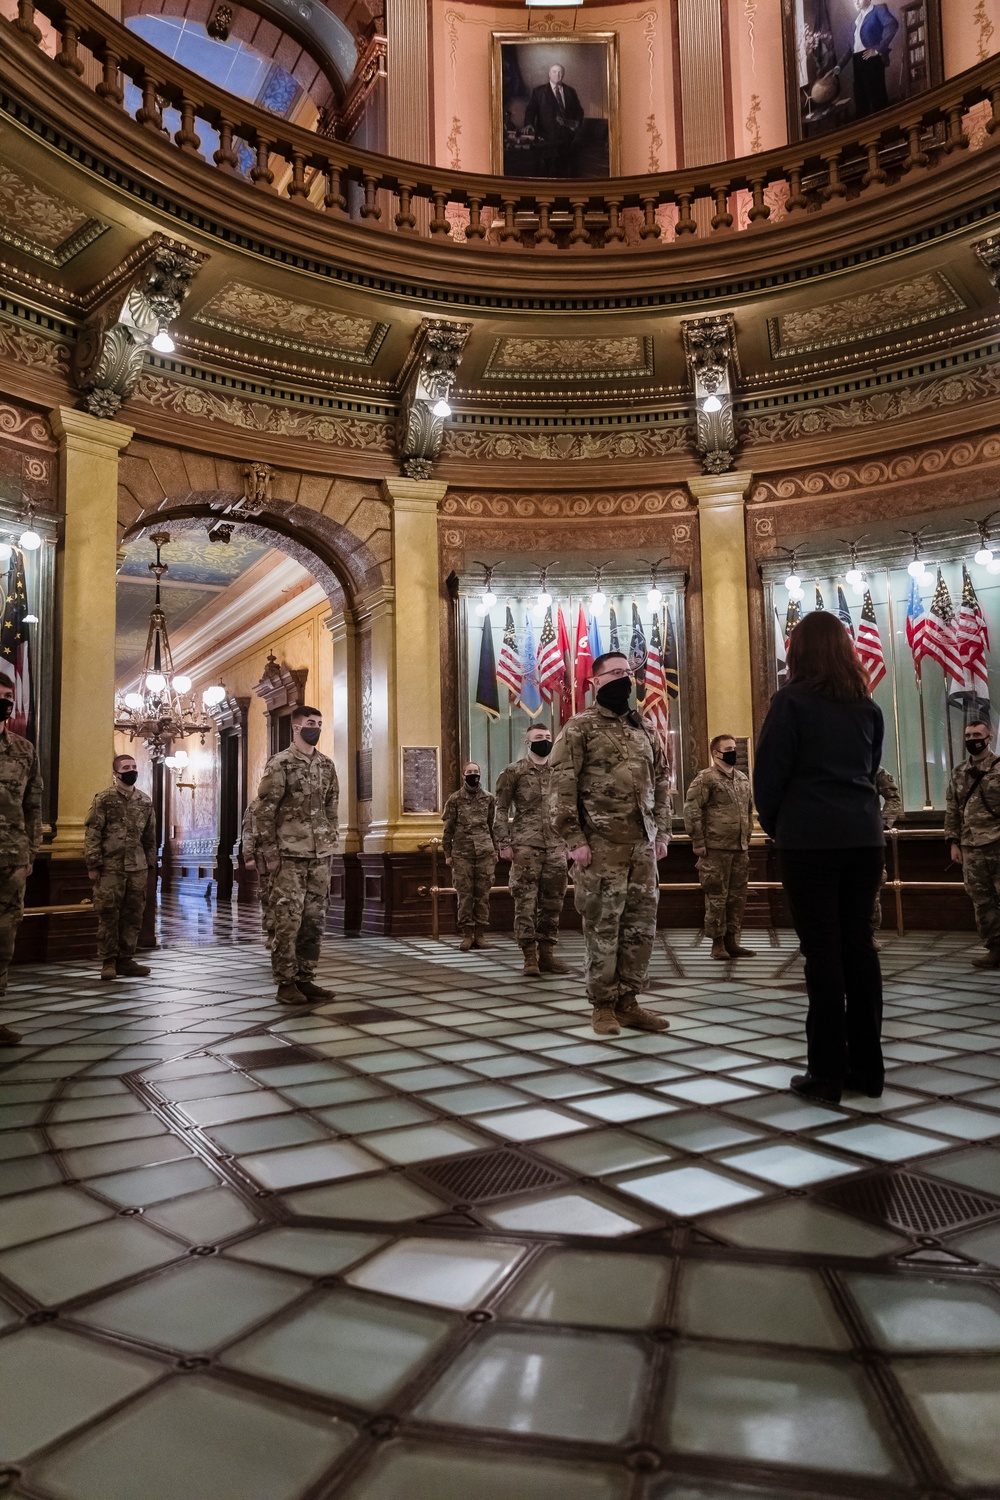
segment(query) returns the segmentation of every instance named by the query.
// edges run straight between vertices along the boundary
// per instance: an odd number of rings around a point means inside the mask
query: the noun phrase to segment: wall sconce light
[[[594,566],[594,590],[591,596],[591,605],[593,610],[597,611],[602,610],[607,602],[607,598],[603,590],[603,570],[610,564],[606,563],[604,565]]]
[[[927,586],[934,582],[934,573],[929,568],[927,563],[921,557],[921,540],[922,532],[925,528],[915,531],[900,529],[901,533],[910,537],[913,545],[913,558],[907,566],[907,570],[910,576],[923,586]]]
[[[663,602],[663,595],[658,585],[658,569],[667,558],[662,558],[652,562],[645,559],[641,559],[650,568],[651,586],[647,593],[647,601],[650,606],[656,608]]]
[[[980,545],[973,560],[979,565],[987,568],[994,559],[994,551],[990,544],[989,524],[999,512],[995,511],[981,520],[966,518],[970,523],[976,527],[979,535]]]
[[[483,592],[477,608],[477,613],[483,615],[497,603],[497,596],[492,586],[492,580],[495,569],[499,567],[500,563],[489,564],[479,561],[475,561],[475,565],[484,568]]]
[[[866,579],[866,575],[859,565],[858,550],[860,543],[868,534],[864,534],[853,541],[845,539],[840,539],[841,543],[850,550],[851,566],[845,574],[845,581],[855,594],[863,594]]]

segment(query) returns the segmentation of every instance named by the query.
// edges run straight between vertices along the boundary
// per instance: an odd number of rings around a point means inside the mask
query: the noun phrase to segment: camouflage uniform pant
[[[1000,950],[1000,842],[985,846],[963,848],[963,876],[966,889],[973,903],[976,926],[981,942],[992,950]]]
[[[746,903],[749,869],[749,855],[744,851],[709,849],[698,859],[698,871],[705,898],[704,932],[713,941],[741,931]]]
[[[112,868],[102,870],[93,894],[94,905],[98,915],[98,954],[102,961],[132,958],[135,952],[145,907],[148,875],[147,870],[133,871]]]
[[[514,929],[516,941],[523,947],[539,942],[550,946],[556,942],[568,879],[568,870],[565,855],[561,848],[556,850],[525,846],[516,848],[510,870],[509,885],[514,902]]]
[[[487,853],[453,851],[451,871],[457,895],[457,924],[460,929],[471,930],[476,927],[485,929],[489,926],[490,912],[489,894],[495,878],[496,861],[494,851]]]
[[[8,968],[13,953],[17,931],[23,914],[26,877],[23,871],[17,873],[16,866],[0,866],[0,995],[6,990]]]
[[[270,907],[270,897],[271,875],[264,867],[263,856],[259,864],[254,863],[257,870],[259,902],[261,909],[261,930],[267,936],[272,936],[273,928],[273,919]]]
[[[318,962],[325,924],[330,884],[329,860],[286,858],[282,858],[279,868],[269,876],[270,891],[269,914],[272,925],[273,946],[271,951],[272,971],[278,984],[294,982],[297,978],[312,979]]]
[[[654,940],[659,893],[657,868],[653,845],[644,839],[633,844],[615,844],[591,834],[592,863],[585,869],[574,866],[575,907],[582,917],[586,952],[587,995],[593,1005],[615,1005],[620,998],[640,992],[645,983]]]

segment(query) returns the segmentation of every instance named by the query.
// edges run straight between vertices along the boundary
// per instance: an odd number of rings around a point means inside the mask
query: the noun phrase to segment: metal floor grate
[[[878,1174],[862,1180],[842,1182],[828,1188],[820,1196],[833,1207],[908,1233],[933,1234],[970,1225],[1000,1214],[1000,1202],[965,1188],[934,1179],[926,1178],[905,1170]]]
[[[448,1159],[422,1167],[421,1174],[439,1189],[444,1189],[453,1202],[475,1204],[509,1196],[524,1191],[559,1185],[568,1180],[564,1174],[535,1162],[510,1148],[497,1149]]]
[[[315,1055],[299,1047],[280,1045],[275,1047],[227,1053],[227,1059],[240,1068],[256,1072],[260,1069],[315,1061]]]

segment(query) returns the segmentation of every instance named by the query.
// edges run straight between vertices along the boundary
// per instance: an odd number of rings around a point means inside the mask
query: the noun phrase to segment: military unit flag
[[[539,682],[538,669],[534,639],[530,616],[526,612],[524,639],[521,657],[521,667],[522,677],[519,701],[520,705],[530,717],[534,718],[540,713],[543,703]]]
[[[490,718],[499,718],[500,707],[491,618],[488,611],[483,619],[482,634],[476,696],[476,704],[484,710]]]
[[[789,598],[786,613],[784,642],[786,654],[792,633],[796,625],[800,622],[802,615],[800,599],[794,598]]]
[[[574,661],[574,683],[577,712],[584,707],[587,691],[591,684],[593,658],[591,648],[591,638],[583,608],[580,604],[576,633],[576,645]]]
[[[870,589],[865,589],[862,612],[856,638],[856,646],[857,654],[868,675],[870,692],[874,689],[886,674],[886,666]]]
[[[645,700],[646,688],[646,676],[647,644],[637,604],[632,602],[632,632],[628,656],[631,668],[635,676],[635,690],[637,705],[642,706]]]
[[[612,604],[609,608],[609,641],[608,652],[620,652],[620,647],[617,618],[615,609]]]
[[[669,605],[664,609],[664,624],[665,634],[662,655],[662,661],[666,692],[668,699],[677,700],[680,695],[679,670],[679,659],[676,634],[673,627]]]
[[[844,591],[842,586],[838,584],[837,588],[838,602],[838,616],[850,635],[854,639],[855,633],[851,615]]]
[[[34,708],[34,691],[29,632],[25,617],[29,612],[23,556],[18,550],[11,555],[8,573],[6,597],[0,627],[0,653],[5,667],[3,675],[12,682],[15,692],[13,711],[7,725],[14,732],[34,741],[36,730]]]

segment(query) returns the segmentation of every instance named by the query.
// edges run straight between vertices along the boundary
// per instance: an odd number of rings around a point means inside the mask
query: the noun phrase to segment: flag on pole
[[[517,649],[516,634],[512,611],[509,604],[506,609],[506,620],[502,645],[497,671],[497,677],[508,689],[510,705],[516,704],[519,698],[523,679],[523,670]]]
[[[583,709],[592,678],[592,661],[591,642],[583,606],[579,606],[576,636],[576,648],[573,673],[575,687],[576,707],[578,712]]]
[[[488,611],[483,618],[482,633],[476,696],[476,704],[484,710],[490,718],[499,718],[500,707],[491,618]]]
[[[786,613],[784,646],[786,653],[793,630],[802,618],[801,603],[799,599],[789,598]]]
[[[643,702],[643,715],[654,731],[665,753],[669,752],[669,704],[667,694],[667,683],[663,664],[661,635],[658,615],[654,614],[651,626],[645,676],[645,696]]]
[[[550,704],[558,691],[563,669],[556,632],[554,626],[551,605],[546,610],[537,652],[537,680],[542,699]]]
[[[910,648],[917,677],[921,676],[921,661],[927,653],[925,640],[927,623],[916,578],[911,577],[905,628],[907,642]]]
[[[936,588],[927,620],[924,638],[924,654],[939,664],[944,672],[948,693],[964,691],[965,671],[959,649],[956,622],[950,594],[938,567]]]
[[[36,734],[33,679],[29,630],[24,618],[29,612],[23,556],[16,549],[11,556],[8,573],[6,598],[0,628],[0,657],[5,668],[3,675],[12,681],[15,696],[12,713],[7,723],[13,732],[33,740]]]
[[[964,669],[966,691],[981,699],[989,701],[989,687],[986,654],[990,645],[987,625],[977,595],[965,564],[963,562],[963,592],[958,621],[958,646]]]
[[[521,670],[521,680],[519,702],[521,707],[533,718],[539,714],[543,705],[543,701],[539,686],[538,667],[533,632],[529,613],[526,610],[524,639],[520,664]]]
[[[676,700],[680,697],[679,674],[679,659],[676,634],[673,627],[669,605],[664,610],[664,624],[665,634],[662,653],[662,662],[666,693],[668,700]]]
[[[558,685],[559,703],[559,718],[560,726],[566,723],[573,714],[572,669],[572,652],[569,634],[561,606],[557,610],[557,626],[556,630],[560,661],[561,674]]]
[[[620,651],[617,616],[613,604],[609,608],[609,652],[616,652]]]
[[[821,611],[825,610],[825,605],[822,593],[818,583],[815,584],[815,609]]]
[[[632,602],[632,632],[629,653],[630,665],[635,676],[635,691],[637,703],[641,708],[645,700],[646,684],[647,645],[637,605]]]
[[[868,673],[869,688],[872,692],[886,674],[886,666],[870,589],[865,589],[861,618],[858,628],[856,640],[856,648],[859,659]]]
[[[853,639],[856,638],[851,615],[844,591],[842,586],[838,584],[837,588],[838,602],[838,616]]]
[[[597,620],[596,615],[592,613],[590,622],[589,633],[589,639],[591,663],[604,653],[600,634],[600,629]]]
[[[779,686],[783,685],[787,678],[787,650],[785,636],[783,631],[777,606],[773,606],[775,641],[775,653],[777,673],[777,678]]]

